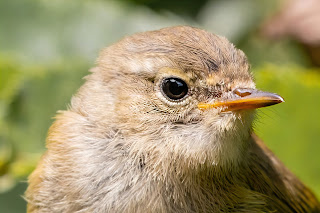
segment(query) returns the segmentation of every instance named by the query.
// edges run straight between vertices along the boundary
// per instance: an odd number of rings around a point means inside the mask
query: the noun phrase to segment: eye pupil
[[[169,91],[174,95],[181,95],[179,94],[183,93],[184,89],[184,84],[180,82],[173,79],[168,80],[170,81],[169,86]]]
[[[182,80],[178,78],[167,78],[166,80],[165,78],[162,84],[162,91],[168,98],[173,100],[177,100],[181,99],[187,95],[188,91],[188,87],[186,83]]]

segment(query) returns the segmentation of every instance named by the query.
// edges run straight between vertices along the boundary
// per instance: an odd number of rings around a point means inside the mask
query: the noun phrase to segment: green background
[[[254,124],[255,131],[285,164],[320,197],[320,145],[319,141],[320,133],[320,69],[312,65],[308,55],[301,45],[292,40],[268,41],[260,35],[259,30],[264,19],[278,9],[277,1],[233,0],[170,1],[150,0],[125,0],[119,1],[87,0],[11,0],[0,2],[0,212],[25,212],[25,203],[22,196],[26,186],[27,177],[44,151],[45,140],[47,131],[57,110],[66,109],[71,97],[83,82],[82,78],[87,74],[100,50],[126,35],[141,31],[151,30],[174,25],[187,25],[198,26],[211,32],[225,36],[246,53],[252,66],[252,70],[256,79],[258,88],[277,93],[284,97],[285,103],[268,108],[258,110],[258,117]]]

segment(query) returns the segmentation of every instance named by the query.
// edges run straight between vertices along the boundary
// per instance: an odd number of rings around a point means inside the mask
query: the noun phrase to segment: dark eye
[[[182,80],[178,78],[166,78],[168,79],[164,79],[162,83],[162,88],[161,88],[164,95],[165,95],[170,99],[174,100],[178,100],[184,98],[188,93],[188,87],[186,83]]]

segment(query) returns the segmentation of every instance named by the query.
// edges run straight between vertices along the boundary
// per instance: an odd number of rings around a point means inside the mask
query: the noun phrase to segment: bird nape
[[[30,176],[28,188],[25,195],[28,202],[28,212],[201,212],[320,212],[320,205],[313,193],[283,165],[253,132],[252,127],[256,108],[264,107],[284,102],[280,95],[256,90],[245,54],[236,48],[224,38],[196,28],[181,26],[134,34],[125,38],[102,51],[94,68],[84,84],[72,99],[70,108],[59,113],[49,131],[46,145],[47,149],[36,169]]]

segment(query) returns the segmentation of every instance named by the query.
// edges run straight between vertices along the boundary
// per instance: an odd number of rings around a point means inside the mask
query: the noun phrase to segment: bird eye
[[[179,100],[185,97],[188,93],[188,87],[186,83],[182,80],[178,78],[167,78],[163,80],[161,89],[162,89],[163,94],[168,98],[172,100]]]

